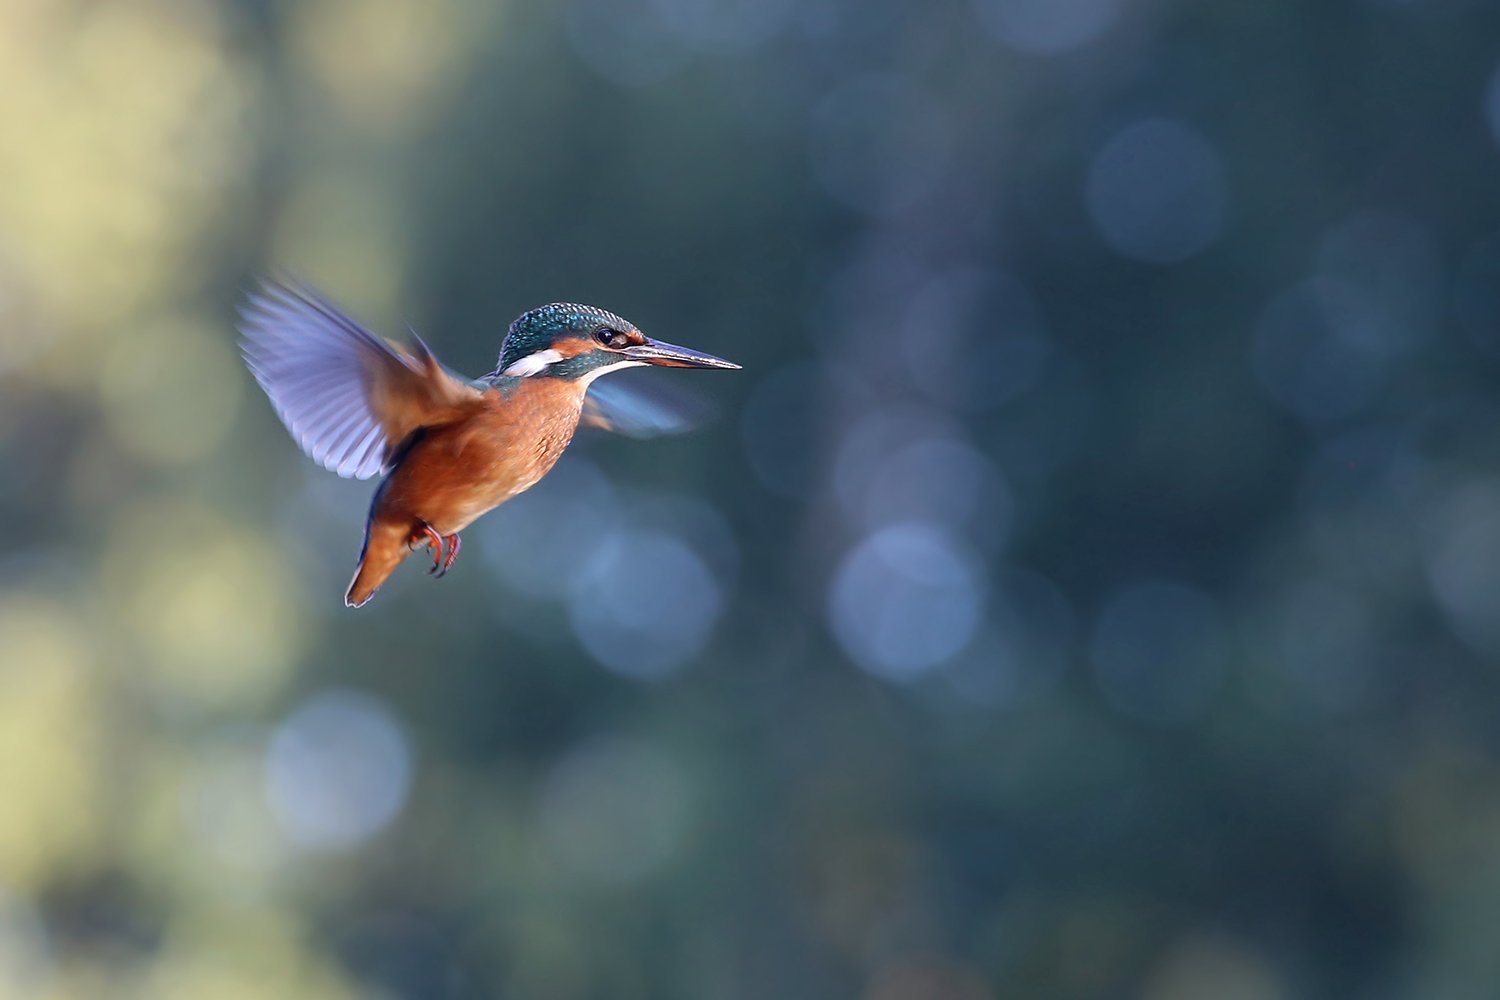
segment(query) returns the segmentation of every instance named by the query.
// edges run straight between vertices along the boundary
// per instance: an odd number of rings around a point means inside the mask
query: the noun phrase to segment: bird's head
[[[633,324],[612,313],[590,306],[571,303],[554,303],[525,312],[511,326],[502,346],[496,373],[513,377],[551,377],[582,381],[584,385],[608,371],[640,365],[699,368],[737,369],[741,366],[704,353],[649,339]]]

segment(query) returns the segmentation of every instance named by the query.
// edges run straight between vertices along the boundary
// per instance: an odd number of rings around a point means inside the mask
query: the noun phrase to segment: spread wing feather
[[[654,384],[630,384],[616,376],[611,379],[599,379],[589,386],[583,406],[581,424],[640,438],[685,432],[704,422],[709,415],[709,407],[702,399],[680,389],[670,390]]]
[[[372,334],[313,291],[266,279],[241,310],[241,349],[248,367],[271,401],[276,412],[302,450],[321,465],[343,477],[366,479],[387,470],[390,459],[400,444],[417,428],[453,422],[479,402],[480,391],[448,371],[419,338],[409,353]]]

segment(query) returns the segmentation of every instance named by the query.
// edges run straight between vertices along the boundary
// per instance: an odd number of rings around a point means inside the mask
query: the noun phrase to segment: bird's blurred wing
[[[418,337],[409,353],[377,337],[310,290],[266,280],[241,309],[241,349],[247,364],[299,446],[319,464],[345,478],[367,479],[384,471],[399,445],[416,429],[452,422],[478,403],[481,391],[447,371]]]
[[[659,385],[625,382],[618,375],[608,380],[600,379],[590,385],[583,406],[581,424],[635,437],[647,437],[685,432],[705,422],[710,415],[710,408],[704,400],[681,389],[667,389]]]

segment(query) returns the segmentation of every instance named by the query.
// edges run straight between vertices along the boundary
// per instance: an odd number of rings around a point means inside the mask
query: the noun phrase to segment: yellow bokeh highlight
[[[272,258],[350,308],[367,324],[379,325],[357,305],[391,308],[407,269],[402,222],[392,190],[368,172],[346,173],[333,164],[305,171],[280,207],[272,237]],[[387,337],[405,332],[384,330]]]
[[[111,434],[135,456],[160,465],[177,465],[202,458],[221,444],[237,416],[246,376],[235,355],[233,333],[226,316],[221,325],[177,319],[145,324],[107,344],[99,370],[99,397]]]
[[[288,860],[288,849],[264,796],[264,732],[237,729],[196,745],[187,755],[180,744],[163,741],[144,752],[124,844],[136,870],[146,874],[152,884],[179,901],[201,904],[208,901],[254,903],[274,898],[278,885],[274,872]]]
[[[128,320],[142,303],[173,297],[202,280],[195,251],[246,183],[255,162],[253,118],[259,91],[252,63],[232,44],[222,8],[189,0],[143,0],[126,4],[56,4],[17,2],[0,5],[0,177],[0,287],[18,291],[35,323],[21,329],[0,328],[0,335],[64,341],[44,371],[55,378],[71,378],[82,363],[90,362],[91,341],[77,335],[126,334]]]
[[[132,987],[133,971],[110,963],[101,956],[81,952],[64,956],[59,967],[50,978],[50,982],[36,1000],[98,1000],[102,998],[133,998],[139,995]]]
[[[287,913],[275,910],[184,911],[169,932],[166,944],[141,985],[138,995],[151,1000],[263,1000],[274,997],[301,1000],[352,1000],[358,996],[343,974],[320,960],[294,930],[296,924]]]
[[[486,24],[499,6],[494,3],[436,0],[418,5],[401,0],[296,0],[286,5],[293,52],[347,123],[380,133],[413,124],[449,97],[473,57],[476,42],[487,35]]]
[[[93,668],[95,656],[77,612],[60,603],[26,595],[0,594],[0,722],[0,788],[5,790],[4,808],[0,812],[0,884],[11,890],[34,888],[93,852],[101,835],[103,778],[98,769],[110,759],[101,742],[105,737],[102,692]]]
[[[122,514],[111,526],[101,573],[110,608],[121,616],[120,630],[134,637],[140,674],[164,703],[190,709],[247,711],[265,703],[290,677],[304,643],[307,624],[299,609],[299,589],[294,575],[280,565],[281,551],[266,538],[206,508],[177,498],[145,499]]]

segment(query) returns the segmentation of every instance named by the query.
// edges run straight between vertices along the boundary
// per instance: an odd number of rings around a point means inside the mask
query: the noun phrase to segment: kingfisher
[[[241,351],[246,364],[297,444],[311,459],[344,478],[383,477],[372,497],[357,567],[344,599],[348,607],[364,606],[408,554],[426,545],[434,557],[429,573],[441,578],[453,565],[460,551],[460,533],[479,517],[535,485],[553,468],[581,424],[638,436],[683,429],[680,415],[630,386],[594,386],[600,375],[646,365],[683,368],[737,369],[741,366],[711,355],[647,338],[635,325],[604,309],[573,303],[552,303],[522,313],[504,336],[495,372],[470,381],[447,369],[413,330],[409,348],[374,335],[308,286],[265,278],[240,310]]]

